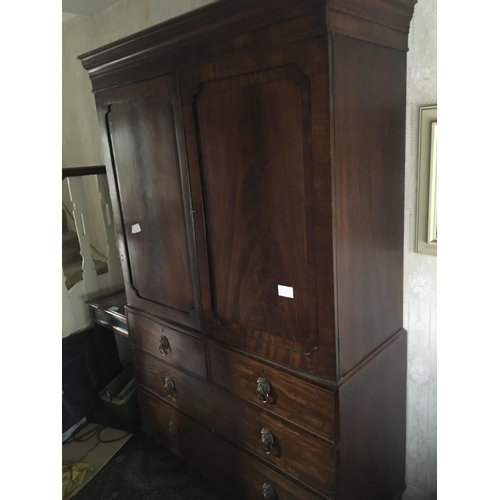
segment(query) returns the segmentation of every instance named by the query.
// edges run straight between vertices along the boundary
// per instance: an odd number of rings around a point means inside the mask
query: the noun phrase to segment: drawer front
[[[258,407],[230,394],[226,391],[194,378],[156,359],[152,356],[134,349],[134,357],[137,382],[156,395],[204,424],[218,434],[254,453],[263,459],[324,494],[329,495],[334,492],[335,468],[335,452],[330,445],[306,431],[277,417]]]
[[[207,372],[205,342],[193,336],[172,329],[164,325],[135,314],[129,311],[128,316],[129,334],[132,344],[175,366],[179,367],[205,379],[207,378]]]
[[[172,407],[161,402],[154,397],[139,389],[138,393],[141,410],[142,421],[144,429],[162,441],[184,458],[202,470],[242,500],[253,500],[263,498],[263,485],[267,484],[275,491],[275,500],[318,500],[317,496],[303,489],[231,445]]]
[[[332,441],[334,440],[334,398],[332,393],[248,358],[212,344],[210,348],[211,374],[214,383],[249,401],[260,405],[267,410],[308,429]]]

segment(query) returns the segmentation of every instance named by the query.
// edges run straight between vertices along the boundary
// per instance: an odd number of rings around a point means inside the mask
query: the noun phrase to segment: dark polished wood
[[[342,385],[339,390],[340,412],[339,418],[341,439],[340,453],[342,472],[338,477],[339,485],[339,498],[353,500],[383,500],[397,498],[405,484],[406,397],[407,343],[407,333],[403,330],[395,338],[391,339],[383,350]]]
[[[226,488],[234,493],[236,498],[244,500],[253,500],[257,498],[262,498],[262,488],[264,483],[270,484],[276,493],[276,500],[312,500],[321,498],[267,467],[257,460],[221,439],[211,432],[174,408],[161,402],[143,390],[138,390],[143,428],[166,444],[171,449],[184,457],[188,457],[189,461],[209,475]],[[171,421],[175,426],[169,426]]]
[[[167,71],[237,50],[243,50],[249,47],[272,45],[291,38],[307,34],[330,31],[406,51],[409,25],[416,0],[305,0],[220,0],[214,3],[148,29],[141,32],[141,36],[133,35],[80,56],[83,66],[88,70],[95,91],[136,80],[138,72],[148,78],[160,75]]]
[[[342,377],[402,327],[403,301],[404,161],[406,53],[342,36],[335,36],[334,40],[335,94],[335,137],[336,237],[338,328],[340,339],[340,374]]]
[[[126,288],[128,319],[144,429],[225,486],[236,498],[368,500],[394,500],[404,490],[406,333],[402,330],[405,88],[407,37],[415,0],[222,0],[80,57],[90,76],[95,95]],[[278,285],[293,287],[293,298],[278,295]]]
[[[220,347],[211,344],[210,350],[211,375],[214,383],[245,399],[298,424],[334,442],[334,399],[332,393],[296,378],[288,376],[282,372]],[[264,404],[256,395],[258,377],[263,377],[269,382],[270,388],[269,401]],[[303,411],[306,407],[308,411]]]
[[[191,376],[138,349],[134,349],[134,356],[137,382],[146,389],[190,416],[216,433],[284,472],[328,496],[334,493],[335,471],[335,455],[334,446],[297,426],[273,415],[269,406],[259,407],[232,395],[226,391]],[[272,435],[273,443],[269,455],[261,443],[261,429],[267,429]],[[173,383],[174,391],[164,389],[167,376]]]
[[[312,231],[314,221],[312,175],[310,79],[295,66],[290,65],[202,83],[196,98],[197,121],[202,162],[203,188],[207,226],[207,238],[213,294],[212,316],[221,327],[240,334],[267,339],[272,342],[286,345],[307,353],[317,344],[315,277],[315,268],[308,269],[308,261],[314,261],[314,243]],[[295,301],[279,296],[277,292],[278,283],[293,287]],[[220,142],[232,145],[227,149],[220,148]]]
[[[130,337],[132,344],[162,359],[171,364],[205,379],[207,378],[207,369],[205,349],[205,342],[197,337],[180,332],[163,324],[158,323],[128,311],[127,315],[130,332]]]
[[[330,89],[328,70],[329,38],[324,35],[252,53],[246,59],[234,54],[183,72],[180,79],[193,204],[197,214],[195,228],[205,330],[212,338],[306,372],[335,380],[335,340],[331,333],[335,325],[334,309],[332,212],[329,93]],[[233,134],[230,151],[218,158],[216,150],[205,152],[208,141],[203,123],[209,119],[203,113],[212,113],[207,130],[219,127],[222,137],[231,132],[223,125],[228,118]],[[278,285],[294,287],[294,300],[278,296]],[[210,111],[199,104],[216,98],[233,102],[226,107],[221,102]],[[247,97],[254,107],[239,109]],[[227,116],[216,117],[217,107],[224,109]],[[223,172],[213,178],[213,169]],[[229,269],[232,281],[225,281]],[[238,122],[240,113],[247,118]],[[294,154],[289,155],[285,143]]]
[[[126,299],[125,290],[116,291],[108,295],[87,300],[85,303],[95,310],[100,311],[120,321],[126,325],[126,312],[125,314]]]
[[[125,280],[129,304],[146,310],[161,317],[192,327],[199,327],[198,283],[195,262],[191,209],[184,142],[178,97],[177,81],[174,74],[160,78],[102,93],[99,97],[102,108],[100,119],[106,133],[104,139],[110,165],[110,192],[117,208],[116,215],[119,238],[120,253],[124,262]]]

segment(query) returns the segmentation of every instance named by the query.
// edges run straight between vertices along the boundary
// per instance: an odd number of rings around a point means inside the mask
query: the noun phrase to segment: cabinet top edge
[[[170,50],[182,46],[196,44],[210,36],[227,34],[231,36],[230,29],[241,28],[236,32],[240,34],[250,29],[251,25],[258,23],[265,28],[266,22],[285,14],[291,15],[296,10],[297,15],[311,13],[318,14],[324,28],[331,29],[325,12],[349,12],[350,15],[403,31],[407,33],[416,0],[275,0],[271,3],[267,0],[217,0],[212,3],[128,36],[83,54],[77,57],[92,78],[94,72],[99,74],[99,68],[115,62],[142,56],[152,47],[163,45]]]

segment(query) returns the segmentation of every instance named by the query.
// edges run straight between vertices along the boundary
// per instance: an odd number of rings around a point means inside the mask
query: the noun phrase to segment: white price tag
[[[293,287],[281,285],[278,285],[278,295],[283,297],[292,298],[294,297],[293,288]]]

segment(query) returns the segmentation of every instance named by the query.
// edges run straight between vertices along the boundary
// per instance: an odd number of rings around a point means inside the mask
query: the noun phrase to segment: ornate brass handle
[[[168,355],[171,351],[170,345],[168,340],[166,336],[163,335],[159,337],[159,349],[160,353],[164,356]]]
[[[174,441],[177,437],[178,433],[178,429],[176,424],[172,421],[170,421],[169,424],[169,431],[172,435],[174,439]]]
[[[277,500],[277,496],[274,490],[270,484],[266,483],[265,482],[262,486],[262,498],[265,500]]]
[[[262,376],[258,378],[257,382],[256,395],[259,400],[264,404],[268,403],[270,394],[270,385],[268,381]]]
[[[262,428],[261,431],[261,443],[263,448],[268,455],[272,453],[274,441],[274,439],[273,435],[270,430],[266,428]]]
[[[175,393],[176,391],[175,384],[172,378],[166,376],[164,380],[164,388],[167,395],[167,397],[171,398]]]

